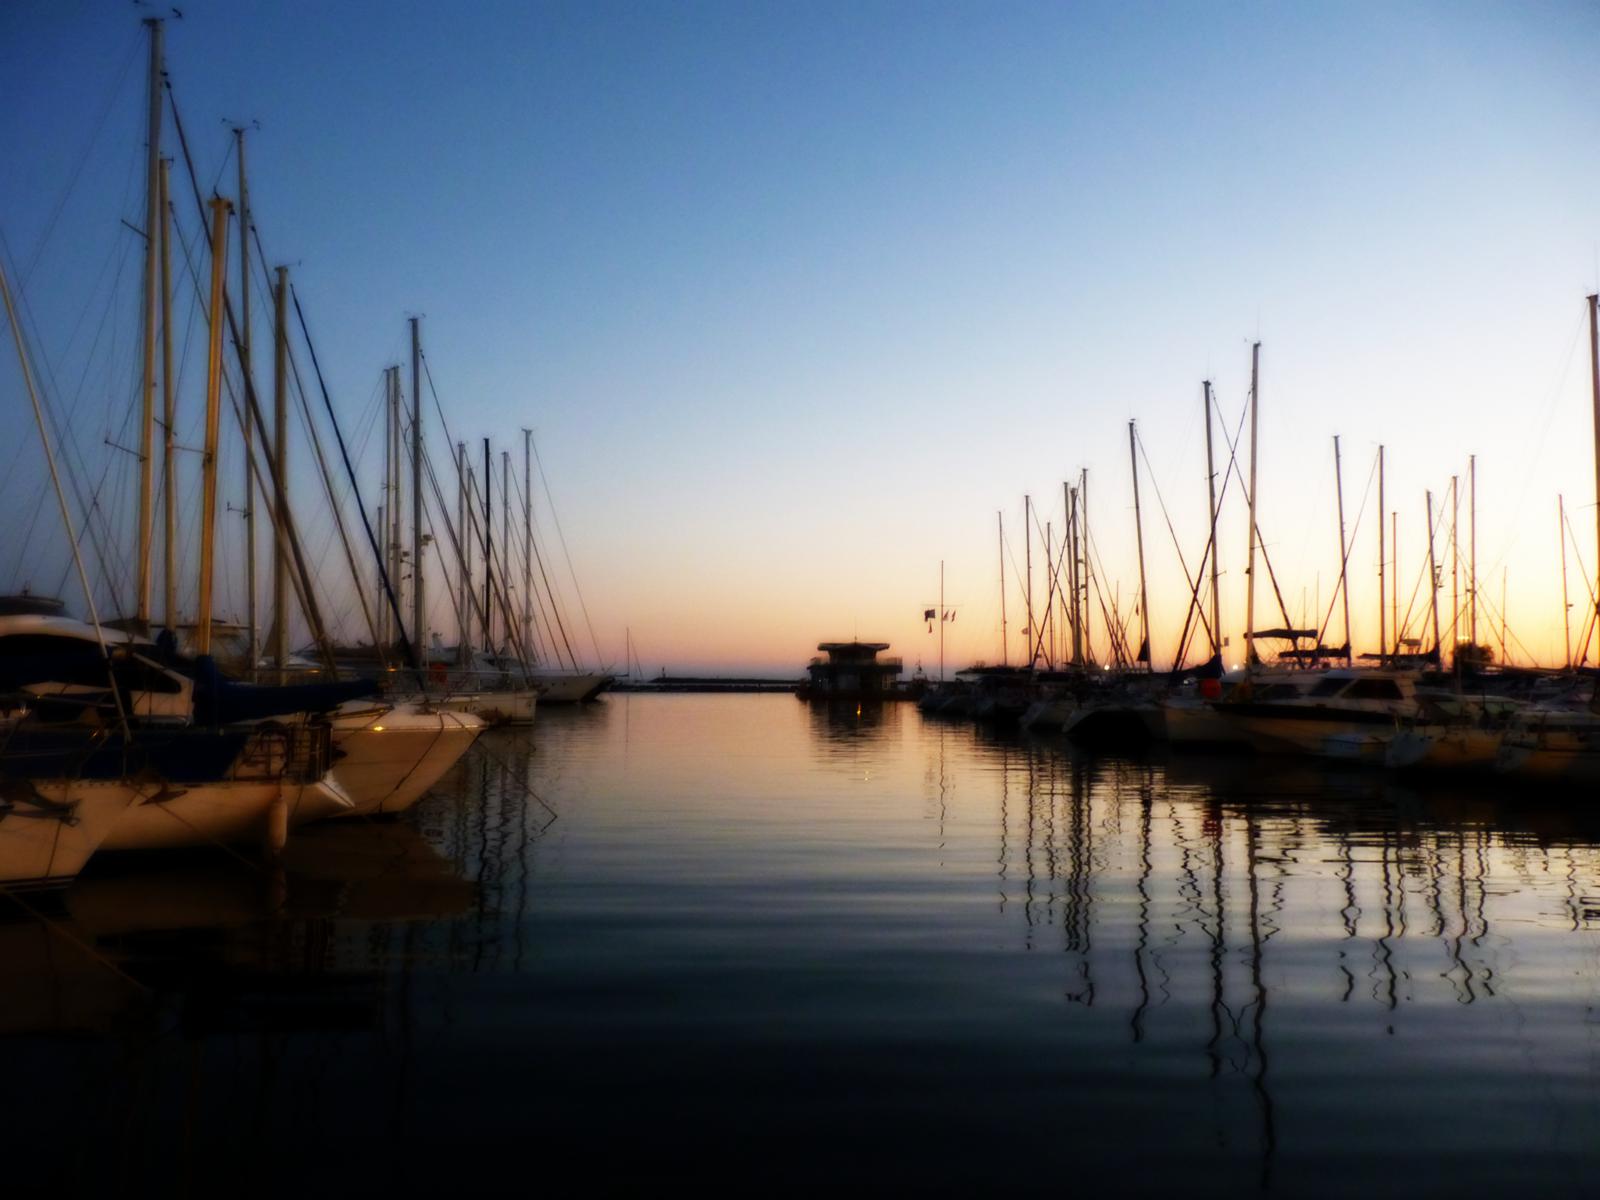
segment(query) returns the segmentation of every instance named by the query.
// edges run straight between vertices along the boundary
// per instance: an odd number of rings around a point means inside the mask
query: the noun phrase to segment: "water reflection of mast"
[[[1486,888],[1485,881],[1488,870],[1486,854],[1487,831],[1480,827],[1475,834],[1475,855],[1476,873],[1474,881],[1475,909],[1477,932],[1470,940],[1475,949],[1481,950],[1483,939],[1487,936],[1489,929],[1486,913]],[[1490,966],[1480,960],[1479,965],[1482,971],[1482,985],[1486,994],[1493,996],[1495,992],[1491,981],[1495,972]]]
[[[1137,888],[1140,899],[1134,962],[1139,986],[1140,1000],[1132,1015],[1130,1023],[1134,1042],[1142,1042],[1144,1015],[1150,1003],[1150,992],[1145,960],[1148,945],[1150,900],[1149,883],[1152,871],[1151,832],[1153,782],[1148,769],[1139,787],[1140,819],[1140,873]]]
[[[1024,842],[1025,870],[1025,886],[1024,915],[1026,928],[1025,945],[1030,951],[1033,947],[1032,931],[1034,926],[1033,909],[1035,898],[1035,875],[1033,861],[1034,852],[1035,812],[1038,788],[1037,763],[1037,753],[1031,750],[1027,754],[1026,819],[1026,828]]]
[[[1043,846],[1049,883],[1046,901],[1046,921],[1053,925],[1055,918],[1055,906],[1058,892],[1057,883],[1059,878],[1058,863],[1056,817],[1058,800],[1062,792],[1058,782],[1059,757],[1052,755],[1048,760],[1048,769],[1045,796],[1046,802],[1043,808],[1044,832]]]
[[[1381,879],[1383,890],[1383,907],[1384,931],[1374,943],[1375,963],[1384,976],[1383,981],[1374,984],[1374,999],[1380,999],[1391,1012],[1397,1006],[1397,977],[1394,961],[1394,952],[1391,943],[1397,932],[1396,919],[1397,907],[1394,899],[1390,855],[1391,840],[1389,827],[1385,826],[1379,846]]]
[[[1006,890],[1008,867],[1009,801],[1010,749],[1008,745],[1002,749],[1000,810],[1000,828],[998,866],[999,890],[999,911],[1003,914],[1008,899]]]
[[[1351,840],[1347,837],[1341,837],[1339,841],[1341,852],[1341,877],[1346,901],[1340,913],[1344,928],[1346,943],[1356,940],[1361,912],[1354,884],[1354,861]],[[1340,998],[1341,1002],[1348,1002],[1353,993],[1355,977],[1349,966],[1349,950],[1341,946],[1339,952],[1339,968],[1345,977],[1345,989]]]
[[[523,968],[527,927],[526,923],[529,895],[529,877],[531,873],[530,854],[532,839],[530,828],[530,802],[525,795],[518,805],[518,841],[517,848],[518,878],[514,970],[520,974]],[[531,782],[528,778],[531,770],[531,752],[525,752],[519,765],[519,774],[524,786],[531,787]]]
[[[1210,1078],[1219,1077],[1222,1061],[1223,1015],[1226,1011],[1224,965],[1226,914],[1222,891],[1224,859],[1223,842],[1225,827],[1220,801],[1213,795],[1208,794],[1203,815],[1203,831],[1212,845],[1212,914],[1209,961],[1212,989],[1210,1009],[1212,1021],[1212,1035],[1206,1046],[1210,1067]]]
[[[1256,1063],[1252,1084],[1259,1103],[1262,1123],[1263,1145],[1261,1184],[1263,1191],[1269,1187],[1272,1159],[1275,1149],[1275,1128],[1273,1106],[1267,1085],[1268,1059],[1264,1038],[1264,1020],[1267,1003],[1267,993],[1262,976],[1263,940],[1260,927],[1256,829],[1253,815],[1247,807],[1245,814],[1251,948],[1251,980],[1255,995],[1252,1022],[1252,1047]]]
[[[1070,778],[1068,825],[1071,840],[1063,912],[1063,929],[1066,950],[1076,956],[1081,986],[1076,992],[1067,992],[1067,998],[1092,1007],[1095,991],[1091,967],[1093,909],[1092,882],[1092,804],[1091,773],[1083,760],[1073,759],[1069,761]]]

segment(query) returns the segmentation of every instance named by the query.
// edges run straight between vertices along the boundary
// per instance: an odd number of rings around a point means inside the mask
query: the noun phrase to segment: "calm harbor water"
[[[1600,812],[1592,800],[1404,787],[1380,775],[1233,759],[1088,759],[1051,745],[923,719],[911,706],[828,711],[784,696],[616,696],[582,711],[541,711],[534,735],[493,735],[407,820],[303,831],[280,875],[220,853],[97,865],[47,914],[12,912],[0,927],[0,1042],[19,1100],[8,1114],[8,1184],[72,1191],[153,1178],[181,1194],[455,1190],[489,1178],[654,1188],[676,1183],[750,1191],[875,1186],[1056,1191],[1089,1185],[1131,1192],[1593,1195],[1600,1186]]]

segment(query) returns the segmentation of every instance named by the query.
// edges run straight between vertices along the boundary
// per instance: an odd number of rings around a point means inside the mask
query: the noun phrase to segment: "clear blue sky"
[[[421,312],[430,361],[458,434],[516,446],[520,426],[535,427],[605,650],[614,657],[630,624],[647,666],[794,669],[821,637],[886,637],[911,659],[934,652],[917,619],[948,559],[954,660],[998,653],[995,510],[1016,527],[1025,490],[1059,507],[1061,478],[1087,465],[1100,552],[1129,602],[1133,575],[1125,421],[1136,416],[1191,563],[1204,539],[1198,385],[1209,374],[1235,416],[1245,393],[1249,340],[1264,341],[1262,523],[1287,593],[1326,598],[1336,566],[1329,436],[1344,435],[1348,505],[1357,508],[1377,442],[1389,444],[1407,576],[1422,556],[1422,496],[1480,454],[1480,562],[1511,568],[1512,619],[1536,654],[1559,653],[1559,612],[1551,607],[1557,489],[1578,505],[1580,546],[1593,567],[1593,486],[1581,307],[1597,275],[1600,13],[1593,5],[795,4],[222,4],[196,0],[168,28],[168,62],[197,155],[211,178],[224,166],[228,120],[254,119],[251,192],[269,255],[292,264],[340,407],[366,413],[383,365],[403,355],[404,316]],[[0,65],[13,100],[0,114],[0,226],[18,272],[35,259],[26,294],[65,407],[83,387],[82,453],[93,458],[128,404],[137,253],[122,219],[139,222],[140,27],[132,4],[17,3],[0,10]],[[1158,511],[1146,523],[1158,630],[1181,621],[1183,583]],[[1375,620],[1369,516],[1358,541],[1357,637]],[[31,437],[7,351],[5,439]],[[1224,549],[1235,629],[1243,520]],[[24,453],[0,500],[37,490]],[[120,305],[95,358],[90,332],[114,295]],[[0,560],[19,582],[40,570],[16,551]]]

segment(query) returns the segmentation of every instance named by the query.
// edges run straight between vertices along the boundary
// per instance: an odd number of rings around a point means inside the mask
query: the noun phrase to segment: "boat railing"
[[[256,727],[233,766],[232,777],[238,781],[312,783],[326,775],[332,763],[331,727],[321,722],[290,725],[268,722]]]

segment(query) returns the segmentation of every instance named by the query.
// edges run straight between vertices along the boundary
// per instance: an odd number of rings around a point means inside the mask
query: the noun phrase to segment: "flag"
[[[924,617],[925,621],[931,621],[935,618],[936,610],[931,608],[925,610]]]

